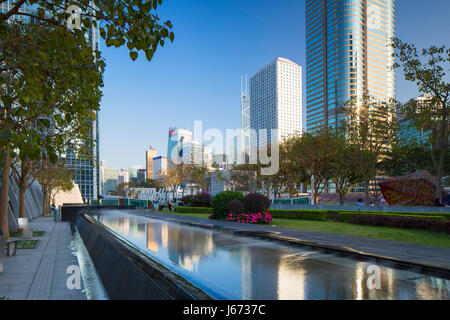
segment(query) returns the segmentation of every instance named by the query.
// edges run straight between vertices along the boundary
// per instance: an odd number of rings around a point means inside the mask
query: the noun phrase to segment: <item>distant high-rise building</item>
[[[413,126],[412,127],[411,119],[408,119],[400,109],[397,115],[397,120],[399,125],[398,138],[404,142],[414,142],[419,144],[423,144],[429,141],[431,137],[433,128],[432,127],[426,128],[422,128],[419,130]],[[416,109],[418,113],[424,108],[429,105],[432,99],[432,95],[428,94],[425,94],[414,99]]]
[[[251,126],[250,119],[250,98],[248,94],[248,90],[247,85],[248,87],[247,75],[245,78],[245,90],[243,85],[241,85],[241,108],[242,120],[241,118],[242,124],[242,144],[241,148],[243,153],[249,155],[250,153],[250,139],[251,135],[250,130]]]
[[[154,172],[153,165],[153,157],[154,159],[157,155],[157,150],[156,150],[151,147],[146,151],[146,175],[147,179],[152,179],[153,177],[153,170]]]
[[[121,183],[128,183],[129,181],[129,174],[127,169],[121,169],[121,170],[118,176],[118,182]]]
[[[184,129],[171,128],[169,131],[168,148],[167,159],[168,157],[168,165],[170,166],[182,163],[184,156],[183,151],[183,145],[188,144],[192,141],[192,133],[190,130]]]
[[[167,164],[168,162],[167,157],[163,156],[158,156],[160,157],[155,157],[153,160],[153,168],[154,166],[153,175],[153,179],[157,180],[162,179],[163,175],[167,172]]]
[[[141,166],[133,166],[129,168],[128,169],[128,170],[130,181],[135,180],[137,180],[138,174],[138,170],[144,168]]]
[[[101,186],[102,186],[101,190],[101,194],[106,195],[107,195],[116,191],[119,181],[119,171],[117,168],[113,168],[105,166],[103,161],[102,163],[101,171],[102,181]]]
[[[145,182],[147,178],[146,173],[146,169],[140,169],[138,170],[137,181],[138,183]]]
[[[271,142],[271,129],[278,129],[278,134],[277,138],[279,142],[284,137],[302,132],[302,68],[294,62],[284,58],[277,58],[276,60],[265,67],[255,74],[250,80],[250,128],[256,131],[258,137],[260,129],[267,129],[267,144]],[[262,141],[263,144],[258,143],[258,139],[253,133],[251,136],[251,148],[257,148],[261,145],[265,145],[266,141]]]
[[[395,31],[395,0],[306,0],[306,130],[310,132],[320,128],[332,126],[344,118],[341,108],[346,102],[353,98],[359,99],[366,95],[372,96],[379,100],[386,101],[395,97],[395,72],[392,67],[394,63],[392,55],[394,51],[389,45]]]

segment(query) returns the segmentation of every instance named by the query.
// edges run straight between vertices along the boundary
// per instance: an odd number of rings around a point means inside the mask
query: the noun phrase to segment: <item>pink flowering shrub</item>
[[[230,213],[226,218],[227,221],[243,223],[256,224],[270,224],[272,221],[272,217],[270,213],[268,212],[263,212],[261,213],[249,213],[251,214],[244,213],[236,214]]]

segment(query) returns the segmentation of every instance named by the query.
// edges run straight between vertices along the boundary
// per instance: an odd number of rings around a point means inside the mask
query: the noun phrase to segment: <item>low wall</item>
[[[319,205],[315,206],[305,205],[278,204],[272,204],[270,208],[272,209],[295,210],[293,209],[308,210],[332,210],[355,211],[369,211],[392,212],[404,212],[427,213],[450,213],[450,207],[407,207],[385,206],[350,206],[328,205]]]
[[[127,240],[112,232],[86,214],[75,216],[74,223],[87,249],[105,289],[110,299],[117,300],[204,300],[211,299],[206,294],[160,264]]]
[[[64,204],[61,208],[61,221],[71,222],[75,221],[77,216],[83,213],[87,213],[100,210],[135,210],[135,207],[125,206],[93,206],[74,204]]]

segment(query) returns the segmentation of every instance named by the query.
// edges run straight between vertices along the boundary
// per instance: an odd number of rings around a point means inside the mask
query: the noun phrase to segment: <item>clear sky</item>
[[[107,64],[104,79],[105,84],[100,116],[100,135],[101,159],[106,161],[108,166],[127,168],[134,165],[145,165],[145,150],[151,145],[162,155],[166,155],[169,126],[193,128],[195,120],[202,120],[204,129],[215,128],[222,130],[241,128],[240,98],[241,75],[246,73],[250,76],[278,57],[284,57],[305,66],[305,40],[304,27],[305,5],[303,0],[163,0],[163,4],[158,12],[162,20],[171,20],[174,26],[175,41],[158,50],[152,61],[148,62],[143,55],[133,63],[129,57],[127,48],[107,48],[103,42],[101,48]],[[420,48],[433,44],[450,46],[450,0],[396,0],[396,33],[399,38],[414,43]],[[404,101],[419,94],[414,86],[404,81],[403,75],[397,74],[397,99]]]

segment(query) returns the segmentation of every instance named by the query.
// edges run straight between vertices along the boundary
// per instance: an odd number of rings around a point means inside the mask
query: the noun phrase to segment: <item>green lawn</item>
[[[412,243],[444,247],[450,248],[450,236],[427,231],[402,229],[382,227],[355,225],[341,222],[332,222],[312,221],[302,220],[280,219],[274,219],[272,225],[279,227],[289,228],[301,230],[312,231],[334,234],[341,234],[361,237]],[[209,214],[194,214],[170,212],[165,212],[163,213],[178,215],[204,218],[208,218]]]
[[[33,231],[32,234],[33,237],[41,237],[45,235],[45,231]],[[23,234],[18,232],[10,232],[10,237],[22,237]]]

